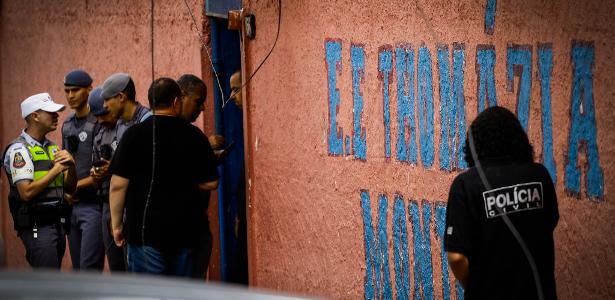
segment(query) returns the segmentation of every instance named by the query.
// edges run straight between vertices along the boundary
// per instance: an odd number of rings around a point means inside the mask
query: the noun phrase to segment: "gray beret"
[[[129,75],[125,73],[116,73],[107,78],[103,83],[102,88],[101,97],[105,100],[116,96],[125,89],[131,79]]]

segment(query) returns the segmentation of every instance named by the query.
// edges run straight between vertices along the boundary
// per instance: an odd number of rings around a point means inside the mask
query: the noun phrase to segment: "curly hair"
[[[523,162],[533,162],[534,151],[525,132],[516,116],[506,108],[495,106],[487,109],[480,113],[472,123],[470,127],[470,132],[472,135],[476,153],[479,161],[490,158],[506,157],[512,161]],[[464,152],[465,159],[469,167],[475,166],[475,162],[470,149],[469,141],[469,137],[466,137]]]

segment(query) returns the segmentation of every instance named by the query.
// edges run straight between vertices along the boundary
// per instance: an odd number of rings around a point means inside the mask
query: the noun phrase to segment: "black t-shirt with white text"
[[[503,214],[508,217],[527,246],[536,264],[545,299],[556,299],[554,272],[554,248],[553,233],[559,218],[555,189],[549,173],[543,165],[535,163],[504,162],[503,160],[493,159],[482,163],[483,170],[491,190],[486,189],[481,180],[477,168],[471,168],[457,176],[451,185],[447,207],[445,241],[445,251],[462,253],[469,259],[469,278],[465,292],[465,299],[537,299],[536,287],[531,267],[521,247],[503,220]]]
[[[199,202],[203,200],[199,193],[198,184],[218,180],[216,159],[206,136],[196,127],[179,118],[166,116],[155,116],[129,128],[122,137],[110,166],[111,173],[128,179],[129,183],[125,198],[126,216],[124,231],[128,243],[135,245],[145,245],[167,250],[175,250],[193,246],[198,240],[202,211]],[[156,131],[155,138],[155,176],[150,200],[145,211],[146,203],[152,178],[152,129],[154,125],[154,118]],[[142,239],[143,218],[144,212],[146,215],[144,244]]]

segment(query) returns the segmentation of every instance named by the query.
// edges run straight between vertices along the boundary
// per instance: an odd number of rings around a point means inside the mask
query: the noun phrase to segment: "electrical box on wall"
[[[256,34],[255,17],[253,14],[250,14],[245,16],[244,20],[245,32],[246,36],[250,39],[254,39]]]
[[[242,0],[205,0],[205,11],[207,16],[214,17],[223,18],[225,19],[229,16],[227,15],[230,10],[240,10],[242,7]]]

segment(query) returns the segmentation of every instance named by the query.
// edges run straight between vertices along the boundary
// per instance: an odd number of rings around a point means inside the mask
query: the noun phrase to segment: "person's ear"
[[[174,103],[173,104],[176,109],[180,112],[181,112],[183,104],[182,97],[183,96],[179,96],[174,99]]]
[[[33,112],[32,112],[31,116],[31,120],[37,122],[39,122],[39,112],[37,111]]]

